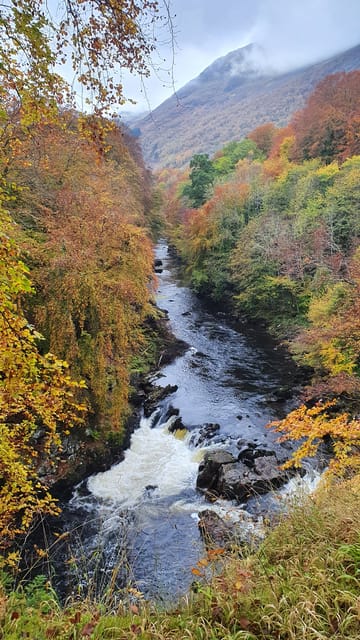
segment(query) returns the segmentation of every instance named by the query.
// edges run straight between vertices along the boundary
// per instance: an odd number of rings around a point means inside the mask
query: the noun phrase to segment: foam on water
[[[177,417],[173,416],[165,423],[155,428],[150,427],[154,418],[142,418],[140,426],[132,436],[130,448],[126,451],[124,460],[107,471],[93,476],[88,480],[88,487],[92,494],[100,499],[114,502],[121,507],[132,507],[140,503],[146,493],[146,487],[155,487],[157,498],[163,498],[179,494],[187,488],[194,488],[198,466],[198,459],[197,452],[189,448],[186,437],[183,441],[176,438],[167,430]]]
[[[290,479],[278,492],[282,497],[291,501],[299,502],[303,498],[314,492],[318,486],[322,476],[322,474],[314,469],[308,469],[304,476],[297,475]]]

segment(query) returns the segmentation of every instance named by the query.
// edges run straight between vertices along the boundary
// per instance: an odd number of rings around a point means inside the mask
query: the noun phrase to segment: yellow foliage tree
[[[0,424],[0,551],[4,552],[17,534],[26,532],[36,514],[57,512],[56,504],[49,492],[45,479],[39,479],[38,470],[40,463],[46,458],[48,465],[55,464],[56,458],[61,449],[61,432],[66,434],[74,424],[80,422],[84,407],[76,403],[73,396],[74,389],[83,385],[72,380],[67,373],[67,364],[49,353],[43,356],[38,351],[37,342],[42,338],[28,322],[21,309],[20,297],[31,292],[28,270],[19,258],[19,251],[10,237],[12,226],[4,210],[0,209]]]
[[[36,135],[23,142],[21,150],[9,169],[8,178],[18,185],[18,192],[12,203],[12,213],[18,223],[19,246],[26,251],[37,295],[32,297],[28,315],[46,338],[48,349],[67,361],[75,378],[85,378],[87,387],[86,396],[91,406],[91,424],[93,432],[105,436],[115,432],[121,437],[125,418],[129,411],[128,401],[132,361],[147,351],[148,345],[144,332],[145,319],[154,313],[150,300],[152,291],[153,259],[152,247],[146,227],[149,206],[146,199],[151,199],[150,186],[128,147],[120,130],[112,130],[107,141],[107,151],[102,154],[78,132],[78,119],[65,114],[64,118],[69,128],[63,128],[62,122],[37,128]]]
[[[333,400],[325,403],[319,403],[310,409],[304,405],[288,414],[285,419],[270,424],[269,426],[281,434],[280,441],[305,439],[293,456],[283,467],[287,468],[293,466],[299,467],[302,460],[306,457],[315,455],[321,442],[325,436],[331,436],[334,456],[329,465],[329,471],[342,474],[347,468],[360,469],[360,420],[352,417],[347,413],[330,415],[337,403]]]

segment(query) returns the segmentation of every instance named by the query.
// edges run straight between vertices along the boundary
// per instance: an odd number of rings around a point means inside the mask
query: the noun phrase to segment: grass
[[[71,602],[61,608],[50,586],[39,578],[34,584],[7,594],[4,587],[0,597],[1,638],[8,640],[27,638],[34,640],[46,640],[53,638],[64,640],[90,638],[94,640],[126,640],[134,638],[145,640],[183,640],[188,639],[204,640],[360,640],[360,477],[347,481],[330,483],[318,490],[317,494],[292,510],[269,535],[256,553],[247,557],[235,553],[226,557],[212,554],[201,560],[195,575],[197,581],[188,597],[170,611],[154,610],[133,589],[117,608],[88,600]]]

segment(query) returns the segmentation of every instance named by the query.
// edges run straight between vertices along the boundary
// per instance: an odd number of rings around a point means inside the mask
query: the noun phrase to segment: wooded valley
[[[0,5],[0,408],[0,639],[99,638],[277,640],[322,640],[328,638],[356,640],[360,631],[359,600],[360,320],[360,70],[326,75],[285,127],[263,121],[242,139],[232,140],[214,154],[194,153],[187,169],[159,168],[154,174],[145,166],[139,142],[118,119],[115,108],[125,101],[116,65],[146,77],[151,69],[150,55],[158,47],[154,27],[165,23],[173,38],[169,3],[146,0],[131,1],[60,0],[55,20],[51,5],[37,0],[10,0]],[[163,315],[155,303],[154,244],[166,236],[184,282],[213,309],[221,308],[230,321],[268,334],[291,354],[305,381],[294,409],[271,425],[283,443],[299,441],[299,447],[283,468],[299,467],[326,444],[330,453],[325,478],[317,493],[288,510],[260,516],[267,534],[262,543],[227,547],[207,545],[192,572],[191,593],[169,610],[149,604],[135,582],[116,589],[119,567],[115,567],[106,593],[81,598],[81,590],[62,600],[50,581],[55,570],[48,561],[48,575],[27,568],[24,555],[48,560],[48,550],[33,543],[32,532],[50,527],[61,511],[58,496],[92,473],[111,466],[129,445],[131,429],[138,428],[146,390],[154,389],[161,400],[176,387],[158,388],[148,374],[157,374],[171,336]],[[59,65],[71,65],[76,78],[72,87],[57,73]],[[175,354],[192,347],[179,340]],[[81,85],[82,109],[73,88]],[[211,509],[218,496],[205,495]],[[177,408],[167,407],[183,426]],[[158,487],[147,483],[147,496]],[[76,554],[66,562],[77,565]]]

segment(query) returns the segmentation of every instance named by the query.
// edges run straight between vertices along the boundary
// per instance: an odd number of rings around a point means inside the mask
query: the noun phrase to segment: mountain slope
[[[213,153],[230,140],[240,139],[257,126],[270,121],[279,126],[285,125],[293,113],[303,106],[307,97],[322,78],[332,73],[360,69],[360,45],[324,61],[283,74],[277,74],[264,66],[264,55],[252,44],[218,59],[199,75],[147,116],[133,124],[141,131],[140,140],[147,163],[154,168],[162,166],[185,166],[194,153]]]

